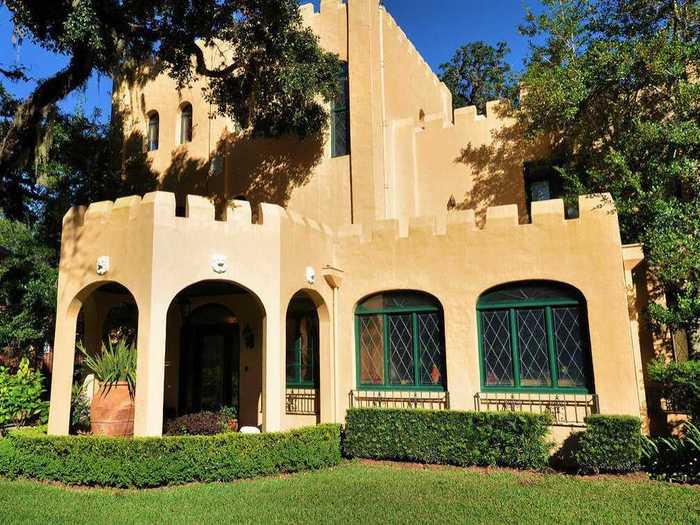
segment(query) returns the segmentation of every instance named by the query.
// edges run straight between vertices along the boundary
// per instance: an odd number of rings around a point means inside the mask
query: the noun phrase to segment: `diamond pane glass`
[[[390,384],[395,385],[411,385],[415,384],[414,373],[413,346],[412,327],[412,316],[409,314],[387,315],[387,325],[389,341],[389,374]]]
[[[443,362],[441,324],[441,319],[438,313],[421,313],[417,314],[418,338],[420,361],[420,381],[422,385],[439,385],[443,383]]]
[[[559,386],[566,387],[586,387],[586,380],[584,354],[584,348],[581,334],[580,317],[580,309],[576,307],[553,308],[553,319],[556,344],[558,369],[558,378]]]
[[[518,345],[520,357],[520,386],[551,386],[551,380],[545,316],[545,311],[542,307],[538,309],[524,309],[516,311]]]
[[[384,383],[384,359],[383,340],[384,328],[382,315],[369,315],[359,317],[360,332],[359,336],[360,350],[360,378],[361,384],[370,385],[379,385]]]
[[[484,362],[486,385],[495,386],[510,386],[514,385],[513,376],[513,367],[510,330],[509,329],[509,310],[494,310],[481,312],[482,330],[482,346]]]

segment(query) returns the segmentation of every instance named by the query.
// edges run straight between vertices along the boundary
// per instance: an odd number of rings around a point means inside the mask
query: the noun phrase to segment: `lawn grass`
[[[397,465],[348,462],[330,469],[287,476],[222,484],[203,484],[151,490],[72,489],[26,481],[0,480],[0,523],[304,523],[459,523],[493,524],[506,523],[657,523],[700,524],[700,489],[649,481],[619,478],[605,479],[584,479],[561,475],[496,471],[488,473],[454,468],[409,468]]]

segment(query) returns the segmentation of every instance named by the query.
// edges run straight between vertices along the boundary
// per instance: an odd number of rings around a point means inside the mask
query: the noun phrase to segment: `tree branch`
[[[61,100],[74,90],[82,85],[89,77],[93,68],[93,63],[88,52],[76,49],[68,66],[54,75],[40,83],[33,92],[17,110],[11,125],[3,139],[0,148],[0,173],[9,173],[16,168],[21,167],[30,152],[34,150],[38,142],[38,135],[36,131],[41,122],[45,110],[48,106]]]
[[[221,69],[209,69],[206,64],[204,52],[196,43],[191,43],[190,50],[196,59],[196,70],[197,74],[212,78],[224,78],[230,75],[239,66],[235,62]]]

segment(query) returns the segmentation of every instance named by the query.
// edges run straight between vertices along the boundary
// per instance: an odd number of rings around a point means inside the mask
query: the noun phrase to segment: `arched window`
[[[561,391],[575,393],[592,393],[593,389],[585,300],[579,291],[567,285],[542,281],[533,281],[506,285],[489,290],[478,299],[477,310],[482,389],[490,390]]]
[[[316,307],[312,300],[303,293],[298,293],[292,300],[288,308],[286,322],[286,387],[301,388],[318,388],[319,320]]]
[[[149,114],[148,127],[148,150],[151,151],[157,150],[159,145],[159,118],[158,113],[154,111]]]
[[[193,113],[191,104],[186,103],[182,105],[180,115],[179,140],[179,144],[183,144],[192,141],[192,125]]]
[[[443,316],[439,302],[430,295],[419,292],[395,291],[373,295],[361,302],[356,309],[356,332],[358,387],[367,389],[444,390],[446,385]]]

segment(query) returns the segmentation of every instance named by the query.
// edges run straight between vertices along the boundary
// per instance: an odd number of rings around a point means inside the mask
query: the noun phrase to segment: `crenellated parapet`
[[[557,199],[532,203],[530,223],[519,223],[518,207],[514,204],[488,207],[484,224],[479,224],[474,210],[460,210],[450,211],[440,216],[403,218],[377,221],[369,224],[355,224],[340,229],[337,234],[339,240],[354,240],[361,243],[396,241],[404,239],[435,237],[451,240],[456,239],[467,240],[468,237],[481,240],[504,233],[515,236],[520,233],[531,232],[533,228],[545,233],[566,235],[567,228],[574,226],[583,230],[589,225],[599,227],[601,221],[608,221],[612,233],[617,234],[617,217],[610,194],[579,196],[579,217],[570,219],[566,218],[563,200]]]
[[[103,201],[84,206],[73,207],[64,215],[63,222],[64,234],[71,232],[78,233],[87,229],[97,229],[101,231],[116,229],[141,228],[149,224],[166,227],[171,226],[231,230],[242,229],[263,231],[273,229],[279,229],[281,224],[295,228],[303,228],[330,236],[334,233],[329,226],[274,204],[262,203],[257,206],[257,221],[253,221],[253,215],[250,203],[246,201],[234,200],[225,208],[222,215],[217,217],[214,203],[206,197],[194,195],[187,195],[185,216],[177,216],[175,196],[173,193],[157,191],[142,196],[131,196],[119,198],[114,201]]]

